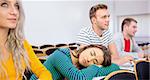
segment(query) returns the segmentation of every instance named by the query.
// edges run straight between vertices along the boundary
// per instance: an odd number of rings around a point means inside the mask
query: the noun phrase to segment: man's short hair
[[[121,30],[123,31],[124,29],[124,25],[129,25],[132,21],[136,23],[138,22],[134,19],[132,18],[125,18],[122,23],[121,26]]]
[[[107,9],[107,5],[103,4],[99,4],[92,6],[89,13],[90,20],[93,18],[91,17],[95,17],[96,11],[100,9]]]

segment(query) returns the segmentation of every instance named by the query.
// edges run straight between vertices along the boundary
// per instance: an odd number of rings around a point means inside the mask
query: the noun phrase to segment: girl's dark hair
[[[102,50],[104,54],[103,56],[104,58],[104,62],[103,60],[102,66],[106,67],[107,66],[111,65],[111,54],[109,50],[104,46],[97,44],[90,44],[92,45],[88,45],[84,47],[79,49],[78,51],[77,49],[77,55],[79,58],[80,53],[85,50],[89,48],[96,47],[94,48],[98,48]]]

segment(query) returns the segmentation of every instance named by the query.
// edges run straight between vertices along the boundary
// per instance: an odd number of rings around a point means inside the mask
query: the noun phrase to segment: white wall
[[[150,1],[148,0],[24,0],[23,3],[23,4],[25,11],[26,16],[25,29],[25,34],[28,41],[32,44],[38,45],[45,44],[67,43],[72,42],[76,42],[76,36],[79,32],[82,27],[90,27],[91,25],[89,17],[89,10],[91,7],[91,6],[99,3],[103,3],[108,5],[111,16],[110,19],[110,26],[109,26],[112,32],[115,33],[119,31],[119,17],[125,16],[150,14]],[[145,25],[149,25],[149,21],[148,23],[147,21]],[[150,20],[148,17],[146,20]],[[147,30],[147,34],[149,31],[150,30]],[[139,33],[138,33],[140,35],[144,35]]]
[[[114,17],[115,15],[114,20],[114,27],[115,25],[114,31],[116,32],[120,31],[119,24],[121,24],[117,22],[119,22],[118,18],[124,16],[130,16],[134,15],[132,16],[137,15],[150,14],[150,1],[148,0],[115,0],[114,3],[114,11],[115,9],[114,13]]]
[[[120,29],[122,21],[122,20],[127,17],[131,17],[137,20],[138,22],[138,30],[135,36],[136,40],[138,41],[149,42],[150,40],[150,22],[149,24],[150,20],[150,1],[148,0],[116,0],[114,4],[115,13],[114,13],[115,15],[113,16],[116,16],[114,22],[115,20],[115,33],[121,31],[121,27]]]
[[[48,44],[65,43],[76,42],[76,36],[79,32],[81,28],[82,27],[86,27],[91,26],[89,16],[89,10],[93,4],[94,5],[100,3],[104,3],[110,5],[112,5],[112,3],[107,3],[109,2],[100,0],[102,1],[97,0],[93,1],[91,0],[87,1],[87,0],[80,1],[73,0],[75,1],[50,1],[46,0],[42,1],[28,1],[24,0],[23,3],[23,4],[25,11],[26,16],[25,29],[25,34],[27,39],[30,43],[35,45]],[[110,23],[110,26],[114,25],[112,24],[114,23]],[[111,28],[112,30],[112,27]]]
[[[149,0],[117,0],[115,1],[115,5],[116,13],[115,11],[116,15],[120,16],[119,15],[123,16],[122,15],[140,14],[143,14],[150,13],[148,9],[148,7],[150,4],[149,5]]]

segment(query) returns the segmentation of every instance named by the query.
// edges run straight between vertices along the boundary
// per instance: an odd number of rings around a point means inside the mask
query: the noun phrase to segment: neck
[[[132,39],[131,38],[124,30],[123,33],[124,38],[128,40],[128,39]]]
[[[0,52],[3,57],[2,56],[2,60],[6,61],[9,57],[9,51],[8,53],[6,42],[9,29],[4,28],[0,28]]]
[[[8,29],[4,28],[0,28],[0,44],[3,45],[6,43],[7,38],[9,29],[7,28]]]
[[[103,30],[99,28],[99,27],[93,24],[92,27],[94,31],[98,36],[102,36],[102,34]]]

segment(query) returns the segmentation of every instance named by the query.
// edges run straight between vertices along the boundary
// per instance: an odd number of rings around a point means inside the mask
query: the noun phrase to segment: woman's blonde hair
[[[23,65],[25,64],[27,70],[30,70],[30,66],[29,59],[23,44],[25,39],[24,36],[23,30],[24,22],[25,17],[24,12],[23,10],[21,1],[17,0],[19,7],[19,18],[16,28],[12,29],[9,29],[7,40],[6,39],[7,50],[11,53],[13,60],[16,71],[17,78],[22,77],[24,77],[26,80],[26,76],[24,74],[24,69]],[[3,66],[0,66],[0,75],[3,79],[7,78],[5,79],[9,79],[9,78],[6,71],[5,67]],[[5,62],[2,61],[2,54],[0,54],[0,65],[1,65]],[[23,59],[23,63],[22,61]]]

